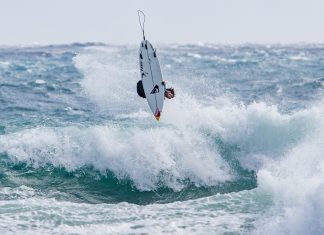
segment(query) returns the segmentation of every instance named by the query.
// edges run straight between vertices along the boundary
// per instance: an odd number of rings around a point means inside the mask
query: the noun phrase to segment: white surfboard
[[[143,40],[141,43],[139,53],[140,70],[144,91],[150,108],[153,114],[157,120],[159,120],[162,112],[164,100],[165,87],[162,83],[162,75],[159,62],[155,50],[151,44],[148,40]]]

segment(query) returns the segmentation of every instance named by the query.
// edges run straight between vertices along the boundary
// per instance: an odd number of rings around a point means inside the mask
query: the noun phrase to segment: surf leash
[[[145,24],[145,16],[144,12],[143,12],[140,10],[136,11],[138,12],[139,23],[143,34],[143,38],[145,42],[144,24]],[[141,14],[143,18],[143,22],[141,19]]]

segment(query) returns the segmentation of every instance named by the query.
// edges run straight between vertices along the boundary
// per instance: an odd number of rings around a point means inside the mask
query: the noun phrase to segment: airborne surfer
[[[155,118],[159,121],[163,108],[164,98],[171,99],[175,97],[175,93],[173,88],[166,88],[166,84],[163,80],[160,66],[157,55],[156,50],[149,41],[145,39],[144,27],[145,19],[145,15],[142,11],[138,10],[139,23],[142,30],[143,35],[143,39],[140,45],[139,54],[139,62],[140,68],[141,80],[137,82],[137,92],[139,96],[146,99],[151,110]],[[143,20],[140,19],[142,14]]]

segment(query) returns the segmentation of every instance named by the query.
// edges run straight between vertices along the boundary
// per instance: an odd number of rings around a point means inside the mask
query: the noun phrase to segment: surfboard
[[[156,120],[159,120],[163,109],[165,87],[163,83],[161,70],[156,51],[152,45],[148,40],[143,40],[140,45],[139,55],[140,71],[144,90],[148,104]]]

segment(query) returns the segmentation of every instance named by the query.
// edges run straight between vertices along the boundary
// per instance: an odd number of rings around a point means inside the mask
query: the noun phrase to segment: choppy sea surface
[[[174,100],[166,100],[160,122],[155,121],[145,100],[137,96],[136,83],[139,79],[138,46],[116,46],[101,44],[81,44],[21,47],[0,47],[0,234],[324,234],[324,44],[272,45],[225,45],[207,44],[185,45],[156,45],[159,58],[164,78],[177,92]]]

